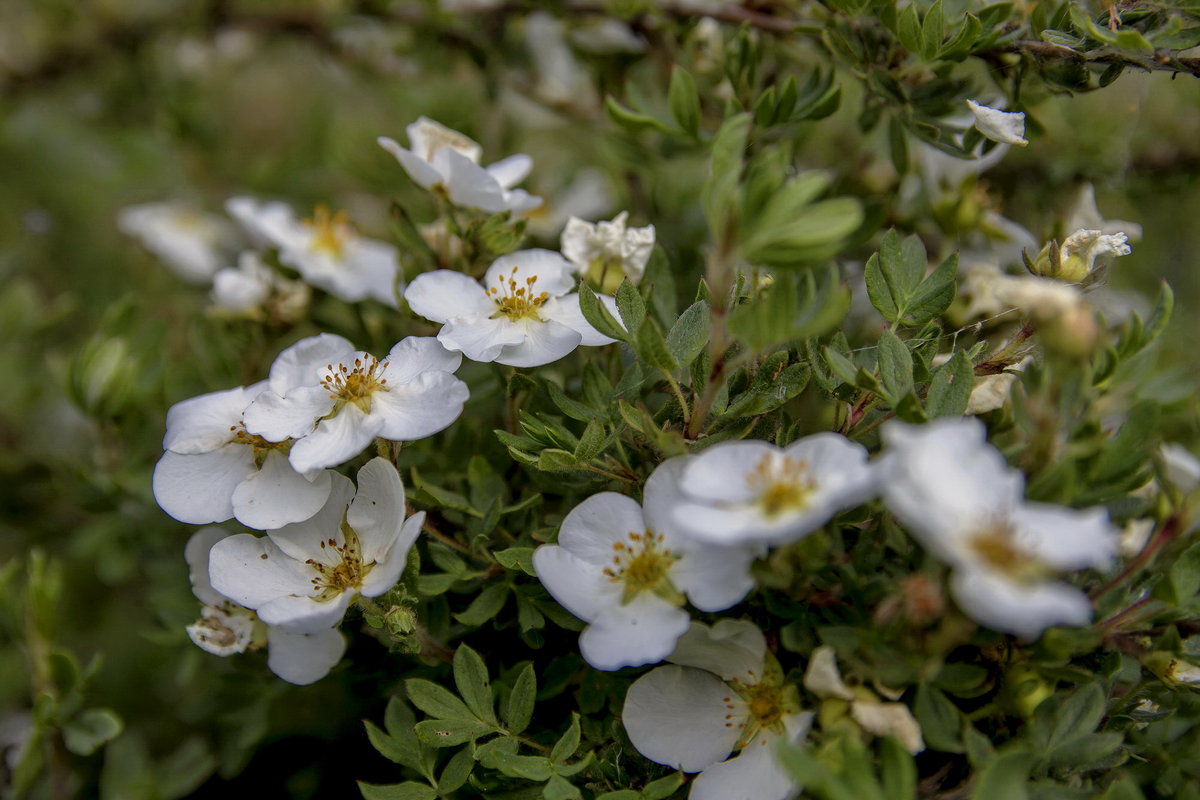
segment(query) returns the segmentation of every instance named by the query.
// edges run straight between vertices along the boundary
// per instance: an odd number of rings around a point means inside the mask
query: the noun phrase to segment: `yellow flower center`
[[[343,522],[342,527],[343,543],[339,545],[334,537],[320,543],[321,550],[333,554],[334,564],[329,564],[310,558],[304,562],[318,573],[310,582],[319,593],[313,598],[321,602],[331,600],[346,591],[359,589],[364,579],[374,565],[364,565],[360,543],[355,531]]]
[[[745,747],[759,737],[763,737],[760,744],[766,744],[765,734],[784,734],[786,730],[783,721],[785,715],[798,713],[800,709],[797,688],[791,685],[784,685],[781,672],[767,664],[764,675],[756,682],[747,684],[737,678],[730,680],[730,686],[745,706],[746,718],[742,723],[734,722],[738,716],[738,706],[732,695],[723,699],[727,710],[725,727],[732,728],[740,724],[742,730],[735,748]],[[757,677],[750,673],[749,678],[753,680]],[[768,662],[774,658],[768,654]]]
[[[314,233],[311,245],[312,249],[327,253],[335,258],[342,258],[344,254],[344,246],[353,233],[347,213],[343,210],[331,215],[329,208],[324,205],[318,205],[315,210],[313,218],[305,219],[303,224],[312,229]]]
[[[793,511],[802,511],[808,506],[810,497],[817,485],[808,472],[808,465],[804,460],[781,457],[768,452],[747,477],[748,487],[757,497],[757,503],[766,517],[771,518]]]
[[[513,321],[528,318],[538,321],[543,321],[538,312],[549,296],[547,292],[535,293],[534,287],[538,279],[536,275],[526,278],[523,285],[519,285],[516,275],[518,267],[514,266],[508,276],[499,276],[496,286],[488,289],[488,294],[498,307],[492,318],[496,318],[502,315]]]
[[[337,402],[331,414],[335,414],[346,404],[354,404],[365,413],[370,413],[373,393],[380,391],[388,391],[387,380],[381,377],[389,362],[379,362],[375,357],[368,355],[364,359],[356,358],[352,369],[340,363],[336,367],[331,364],[327,365],[325,376],[320,380],[320,385],[330,392],[330,397]]]
[[[628,532],[627,541],[617,541],[612,546],[614,554],[611,567],[607,567],[602,571],[612,583],[624,583],[622,603],[627,603],[643,591],[649,591],[676,604],[682,604],[683,598],[674,587],[669,578],[670,567],[680,558],[663,546],[663,537],[648,530],[641,532]]]
[[[1047,569],[1034,555],[1021,548],[1016,540],[1015,533],[1007,521],[993,521],[969,538],[968,544],[972,552],[977,556],[990,568],[1018,582],[1028,582],[1044,577],[1047,573]]]
[[[230,426],[231,435],[231,442],[251,447],[253,451],[256,467],[261,468],[268,454],[273,451],[279,451],[286,455],[290,450],[292,439],[286,439],[280,442],[272,442],[257,435],[249,434],[242,423]]]

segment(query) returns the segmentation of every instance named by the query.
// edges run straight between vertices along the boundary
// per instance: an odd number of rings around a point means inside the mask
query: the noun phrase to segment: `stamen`
[[[519,268],[514,265],[508,277],[502,276],[497,279],[497,286],[488,288],[487,293],[497,305],[497,311],[492,317],[506,316],[513,321],[528,318],[543,322],[538,310],[549,298],[548,292],[534,293],[534,285],[539,277],[535,275],[526,278],[523,286],[519,286],[515,276]]]
[[[323,251],[340,260],[344,255],[344,247],[346,243],[353,234],[348,215],[343,211],[332,214],[327,206],[322,204],[316,207],[313,217],[304,220],[303,224],[315,232],[310,246],[315,250]]]
[[[386,386],[387,380],[380,377],[389,365],[387,361],[379,362],[375,357],[368,355],[364,358],[355,358],[353,370],[340,363],[335,367],[327,364],[325,376],[320,380],[320,385],[330,393],[329,397],[337,401],[332,413],[336,413],[343,406],[349,403],[356,405],[365,413],[369,413],[372,406],[372,395],[378,391],[389,391]]]

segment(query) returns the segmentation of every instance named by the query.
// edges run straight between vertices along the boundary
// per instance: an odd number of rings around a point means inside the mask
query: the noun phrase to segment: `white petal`
[[[198,530],[190,537],[185,547],[185,558],[189,568],[189,577],[194,595],[203,603],[213,606],[220,606],[228,599],[213,589],[209,576],[209,552],[214,544],[229,535],[226,531],[218,527],[206,527]]]
[[[668,658],[671,663],[707,670],[726,680],[737,679],[747,684],[757,683],[763,676],[766,651],[766,641],[761,631],[753,623],[743,620],[722,619],[710,627],[698,622],[692,622]]]
[[[241,424],[243,412],[262,387],[256,385],[254,393],[243,387],[201,395],[177,403],[168,410],[166,424],[167,429],[163,444],[164,449],[183,454],[196,454],[216,450],[232,440],[232,428]]]
[[[882,703],[859,700],[851,704],[851,714],[855,721],[866,731],[878,736],[892,736],[911,754],[920,753],[925,747],[920,726],[907,706],[902,703]]]
[[[771,524],[756,506],[747,504],[725,507],[688,500],[673,507],[672,516],[673,522],[691,538],[702,544],[727,547],[739,546],[743,547],[776,539],[772,535]],[[735,475],[730,482],[738,482]]]
[[[677,640],[686,632],[690,618],[687,612],[652,594],[642,592],[626,604],[607,608],[580,635],[580,650],[585,660],[596,669],[609,671],[625,667],[656,663],[666,658],[674,648]]]
[[[751,484],[747,479],[765,459],[775,459],[783,453],[781,449],[767,442],[754,440],[744,440],[718,443],[693,456],[686,466],[681,479],[681,486],[685,494],[696,499],[703,505],[719,503],[750,503],[755,497]]]
[[[268,627],[268,666],[279,678],[296,685],[308,685],[324,677],[341,659],[346,648],[346,638],[335,627],[312,634],[295,634],[278,627]]]
[[[269,384],[272,391],[282,397],[294,388],[318,385],[327,364],[347,363],[356,351],[352,343],[340,336],[327,333],[300,340],[280,353],[272,364],[269,375]]]
[[[1187,448],[1175,443],[1164,443],[1160,448],[1160,455],[1166,470],[1166,478],[1183,493],[1189,493],[1200,486],[1200,461]]]
[[[295,595],[288,595],[275,598],[262,605],[257,609],[260,619],[271,626],[279,626],[290,633],[319,633],[332,627],[340,622],[354,597],[354,592],[345,591],[327,600],[319,601],[311,597]]]
[[[1010,113],[979,104],[973,100],[966,100],[967,104],[975,117],[975,128],[987,138],[997,142],[1024,146],[1029,143],[1024,137],[1024,124],[1025,114],[1021,112],[1015,113]]]
[[[755,558],[765,554],[765,548],[756,546],[742,547],[723,547],[696,543],[686,550],[679,561],[674,564],[670,572],[670,578],[674,586],[685,593],[693,605],[701,611],[712,612],[726,609],[740,602],[756,585],[749,569]]]
[[[1062,582],[1046,581],[1031,584],[1017,583],[987,571],[959,569],[951,577],[951,590],[955,600],[965,613],[980,623],[995,630],[1015,634],[1025,639],[1035,639],[1045,628],[1055,625],[1084,626],[1090,621],[1092,613],[1090,601],[1081,590]]]
[[[1049,504],[1025,503],[1016,509],[1011,518],[1020,548],[1035,555],[1038,560],[1059,570],[1076,570],[1088,568],[1107,569],[1116,556],[1119,540],[1117,532],[1109,523],[1107,512],[1099,507],[1082,511]]]
[[[153,493],[158,504],[164,511],[177,520],[191,524],[200,524],[225,521],[234,515],[232,498],[237,486],[255,472],[253,452],[249,446],[229,444],[211,452],[189,455],[166,452],[155,467],[152,483]]]
[[[727,757],[737,742],[745,716],[744,703],[738,702],[743,711],[737,718],[727,719],[729,702],[738,698],[726,684],[708,672],[677,666],[666,666],[655,669],[638,679],[629,688],[622,712],[622,721],[635,748],[648,759],[687,772],[703,770]]]
[[[310,581],[314,571],[286,555],[268,537],[258,537],[248,534],[238,534],[223,539],[212,546],[209,558],[209,572],[213,587],[219,593],[250,609],[255,609],[278,598],[295,594],[309,594],[313,590]]]
[[[534,550],[533,565],[538,578],[546,589],[557,602],[578,618],[586,622],[591,622],[607,608],[619,602],[620,589],[610,582],[597,566],[574,555],[565,548],[557,545],[543,545]]]
[[[846,700],[854,700],[854,695],[842,680],[837,664],[835,651],[830,646],[820,646],[813,651],[804,675],[803,684],[806,689],[822,698],[834,697]]]
[[[346,523],[358,534],[364,563],[378,562],[399,535],[405,514],[405,489],[396,468],[387,460],[377,457],[367,462],[358,472],[358,487],[357,492],[346,513]]]
[[[435,371],[453,373],[461,366],[462,357],[461,353],[449,351],[434,337],[409,336],[394,345],[384,360],[389,364],[381,375],[391,385],[406,383],[426,372]]]
[[[839,510],[859,505],[870,499],[875,494],[877,479],[876,473],[869,465],[869,455],[866,448],[837,433],[827,432],[805,437],[788,446],[784,451],[788,457],[805,461],[817,485],[816,493],[820,501]]]
[[[688,800],[787,800],[798,791],[799,787],[777,761],[773,752],[779,738],[778,734],[765,734],[743,749],[738,756],[707,768],[694,781]]]
[[[554,362],[566,356],[579,346],[582,336],[576,331],[552,320],[543,322],[525,320],[526,339],[519,344],[505,346],[498,357],[494,359],[497,363],[518,367],[534,367]]]
[[[614,555],[614,545],[620,542],[628,544],[627,536],[631,533],[642,534],[646,527],[641,508],[632,498],[613,492],[602,492],[588,498],[571,510],[563,520],[558,536],[558,543],[575,556],[597,566],[608,566]]]
[[[260,436],[272,442],[280,442],[290,438],[299,438],[312,434],[318,422],[332,410],[334,401],[328,390],[318,385],[310,385],[293,388],[285,397],[271,391],[265,391],[256,398],[245,411],[244,418],[247,432]]]
[[[223,657],[243,652],[251,645],[257,620],[253,612],[238,608],[229,613],[224,607],[204,606],[200,619],[186,628],[189,638],[199,647],[209,653]]]
[[[442,269],[422,274],[409,283],[403,295],[413,312],[435,322],[445,323],[457,319],[473,318],[481,315],[486,317],[495,312],[495,306],[479,283],[462,273]]]
[[[385,419],[377,414],[365,414],[355,405],[349,403],[332,416],[321,420],[313,432],[293,444],[289,457],[294,468],[301,472],[337,466],[359,455],[381,431],[385,424]]]
[[[527,334],[523,325],[511,321],[505,317],[493,318],[478,316],[473,318],[449,322],[439,332],[437,338],[448,349],[460,352],[472,360],[482,362],[496,361],[506,346],[519,345],[525,341]]]
[[[459,418],[470,391],[465,383],[448,372],[432,371],[417,376],[409,382],[393,385],[389,381],[388,392],[377,392],[373,398],[372,416],[378,415],[384,422],[377,435],[393,441],[412,441],[428,437],[446,428]]]
[[[376,597],[390,590],[399,579],[405,568],[409,551],[420,533],[426,516],[425,511],[419,511],[404,522],[398,535],[384,554],[382,560],[371,570],[363,581],[360,592],[364,597]]]
[[[686,499],[681,486],[682,476],[687,464],[692,459],[689,455],[664,460],[649,476],[643,488],[643,514],[647,527],[656,532],[670,536],[673,540],[678,536],[671,512],[674,506]]]
[[[502,188],[509,189],[526,178],[531,171],[533,163],[530,156],[523,154],[515,154],[490,165],[486,169],[496,180]]]
[[[542,316],[572,329],[581,335],[581,344],[585,346],[600,346],[617,341],[598,332],[586,319],[581,310],[579,296],[574,292],[561,297],[548,300],[542,308]],[[598,295],[598,299],[605,305],[614,318],[619,320],[614,300],[605,295]]]
[[[403,147],[396,141],[388,137],[377,137],[377,143],[395,157],[414,182],[423,188],[428,189],[443,181],[444,177],[431,165],[409,150]]]
[[[341,529],[343,518],[355,492],[354,484],[343,475],[329,471],[330,487],[328,498],[320,510],[309,518],[268,532],[268,536],[285,554],[300,564],[310,559],[333,566],[338,560],[327,550],[327,542],[331,537],[338,544],[342,544],[344,539]]]
[[[392,245],[363,237],[354,236],[344,244],[344,256],[340,264],[326,276],[319,280],[313,275],[308,282],[348,302],[356,302],[370,297],[396,309],[399,305],[396,291],[399,266],[397,250]]]
[[[319,472],[311,481],[295,471],[285,455],[276,449],[267,454],[261,468],[242,481],[233,492],[232,500],[234,515],[244,526],[259,530],[275,529],[310,518],[320,510],[328,498],[331,485],[330,474],[326,471]]]
[[[478,209],[493,214],[509,210],[504,195],[504,190],[496,179],[487,170],[458,153],[444,147],[436,153],[433,160],[434,167],[446,175],[445,185],[451,202],[461,207]]]
[[[543,203],[543,199],[538,196],[534,196],[520,189],[505,191],[503,196],[506,209],[516,213],[520,213],[540,207]]]
[[[528,279],[536,278],[533,287],[536,292],[546,292],[552,297],[561,296],[572,290],[576,284],[572,266],[558,253],[544,249],[528,249],[511,253],[497,258],[489,267],[484,277],[483,283],[486,288],[496,287],[502,279],[506,283],[511,278],[519,286],[525,286]]]
[[[465,135],[425,116],[420,116],[416,121],[405,127],[413,151],[429,162],[440,149],[448,148],[474,162],[478,162],[482,152],[482,147]]]

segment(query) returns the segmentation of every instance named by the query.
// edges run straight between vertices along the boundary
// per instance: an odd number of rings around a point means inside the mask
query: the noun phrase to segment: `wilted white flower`
[[[1029,142],[1024,138],[1025,116],[1023,112],[1012,113],[1006,112],[980,104],[973,100],[966,100],[967,104],[975,118],[975,127],[983,136],[993,141],[1021,146],[1026,146]]]
[[[786,800],[800,789],[778,762],[774,752],[780,739],[795,744],[808,735],[813,714],[800,710],[797,687],[784,684],[782,670],[767,649],[762,632],[750,622],[725,619],[711,627],[693,622],[668,660],[673,664],[655,669],[635,681],[627,693],[621,717],[632,743],[645,758],[687,772],[699,772],[689,792],[690,800]]]
[[[254,319],[272,318],[291,323],[301,318],[307,309],[311,295],[307,284],[285,278],[262,262],[262,258],[255,251],[244,251],[239,256],[237,268],[223,268],[213,276],[212,300],[215,313],[243,316]]]
[[[378,137],[377,142],[397,159],[408,174],[418,185],[428,190],[442,189],[451,202],[459,206],[478,209],[493,214],[507,211],[520,212],[537,207],[543,201],[521,190],[512,188],[527,176],[533,165],[529,156],[521,154],[511,156],[484,168],[478,164],[482,151],[481,146],[464,135],[423,116],[406,128],[411,149],[405,148],[389,137]]]
[[[803,681],[805,688],[822,698],[836,698],[849,702],[851,718],[864,730],[876,736],[893,736],[911,755],[924,751],[924,742],[919,724],[905,704],[897,702],[882,702],[871,692],[863,687],[858,695],[845,684],[838,669],[834,650],[827,646],[820,646],[813,651]]]
[[[1034,262],[1034,270],[1036,274],[1073,283],[1083,280],[1094,268],[1097,259],[1105,257],[1117,257],[1130,254],[1131,249],[1126,242],[1127,238],[1125,233],[1103,234],[1098,230],[1084,230],[1076,230],[1064,240],[1056,252],[1051,252],[1055,246],[1055,242],[1047,243],[1039,253]]]
[[[762,549],[754,547],[719,547],[699,544],[677,534],[666,514],[677,488],[682,461],[674,458],[659,466],[646,482],[644,510],[631,498],[610,491],[595,495],[575,507],[562,522],[557,545],[543,545],[534,552],[534,565],[539,579],[555,599],[574,615],[589,623],[579,639],[583,657],[597,669],[610,670],[660,661],[671,653],[677,639],[687,631],[690,617],[682,607],[685,595],[701,611],[719,611],[736,604],[753,586],[748,567]]]
[[[1032,639],[1051,625],[1084,625],[1091,619],[1091,604],[1084,592],[1054,577],[1062,571],[1109,567],[1119,542],[1103,509],[1077,510],[1023,500],[1023,475],[1007,466],[1002,455],[986,441],[986,428],[976,419],[942,419],[919,427],[891,421],[881,430],[886,447],[882,483],[887,506],[930,552],[954,568],[950,589],[959,606],[971,617],[990,628]]]
[[[366,352],[357,351],[349,341],[330,333],[302,340],[281,353],[272,365],[267,387],[244,412],[246,431],[272,442],[294,439],[288,457],[294,469],[303,472],[338,465],[360,454],[376,436],[393,441],[411,441],[436,434],[457,419],[469,394],[466,385],[452,374],[461,363],[461,355],[449,352],[430,337],[408,337],[396,344],[382,362]]]
[[[175,404],[168,412],[163,456],[155,467],[152,486],[157,503],[175,519],[192,524],[220,522],[236,517],[244,526],[259,529],[278,527],[312,517],[324,504],[331,488],[329,473],[316,468],[297,471],[287,459],[292,443],[286,436],[272,442],[247,432],[242,417],[249,404],[267,388],[264,383],[201,395]]]
[[[197,646],[214,655],[226,656],[268,646],[268,667],[277,675],[287,681],[299,685],[307,685],[325,676],[342,657],[346,646],[345,637],[333,627],[314,633],[290,633],[276,626],[267,626],[250,610],[237,605],[213,589],[209,576],[209,557],[212,546],[227,537],[222,529],[209,527],[199,530],[190,538],[185,550],[194,594],[204,603],[201,619],[187,627],[188,635]]]
[[[257,241],[279,249],[280,262],[296,269],[306,282],[348,302],[357,302],[370,297],[393,307],[398,305],[399,262],[396,249],[390,244],[363,237],[355,232],[344,212],[332,213],[325,206],[318,206],[312,219],[299,220],[286,204],[276,202],[262,203],[251,198],[240,197],[227,201],[227,208]]]
[[[441,269],[418,276],[408,287],[405,298],[414,312],[443,325],[436,338],[446,347],[476,361],[498,363],[521,367],[533,367],[556,361],[582,345],[602,345],[614,341],[596,331],[583,317],[569,264],[558,253],[536,249],[515,252],[497,259],[488,269],[482,285],[462,273]],[[609,308],[615,312],[615,304],[608,298]]]
[[[357,494],[351,481],[336,473],[327,505],[309,520],[266,532],[264,538],[242,533],[220,540],[210,548],[209,569],[213,589],[244,607],[255,610],[262,621],[292,634],[318,634],[337,624],[356,596],[377,597],[392,588],[405,566],[408,551],[420,532],[425,515],[422,511],[405,520],[405,491],[395,467],[382,458],[371,459],[359,472]]]
[[[632,283],[640,282],[655,244],[655,229],[653,225],[640,228],[626,227],[628,212],[623,211],[610,221],[591,224],[575,216],[569,219],[561,238],[562,253],[573,266],[575,271],[607,295],[614,294],[624,278],[628,277]]]
[[[173,202],[141,204],[122,209],[118,217],[118,225],[122,232],[137,239],[151,252],[180,277],[191,283],[204,284],[222,267],[237,241],[236,231],[229,223],[219,217],[202,212],[186,204]]]
[[[838,511],[859,505],[872,497],[876,490],[876,478],[865,448],[834,432],[806,436],[783,449],[764,441],[744,440],[719,443],[688,458],[679,479],[679,495],[670,510],[672,522],[688,535],[704,542],[729,546],[751,542],[778,544],[798,539],[824,525]]]

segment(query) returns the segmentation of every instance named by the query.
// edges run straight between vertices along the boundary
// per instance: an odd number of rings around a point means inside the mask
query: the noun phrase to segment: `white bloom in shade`
[[[867,502],[876,492],[876,478],[866,450],[838,433],[821,433],[798,440],[784,449],[764,441],[748,440],[719,443],[689,458],[680,476],[679,496],[671,511],[672,520],[685,534],[710,544],[733,545],[750,542],[777,544],[795,540],[823,526],[836,512]]]
[[[325,676],[341,658],[346,648],[346,638],[333,627],[314,633],[291,633],[278,627],[265,625],[253,611],[236,605],[213,588],[209,576],[209,557],[212,546],[226,537],[226,533],[218,528],[210,527],[199,530],[190,538],[185,550],[194,594],[204,603],[201,619],[186,628],[189,636],[196,645],[215,655],[224,656],[268,646],[268,667],[277,675],[287,681],[299,685],[307,685]]]
[[[803,681],[805,688],[822,698],[835,698],[849,702],[851,718],[865,731],[877,736],[893,736],[912,755],[925,749],[919,724],[905,704],[896,702],[882,702],[868,689],[860,688],[858,695],[846,685],[837,666],[835,652],[831,647],[822,646],[815,649],[810,659]]]
[[[519,212],[538,207],[543,200],[513,187],[528,175],[532,167],[531,157],[521,154],[511,156],[484,168],[478,164],[483,149],[479,144],[460,133],[423,116],[406,128],[411,149],[405,148],[389,137],[378,137],[377,142],[397,159],[408,174],[418,185],[428,190],[442,190],[454,205],[477,209],[493,214],[508,211]]]
[[[206,394],[176,403],[167,413],[167,431],[162,445],[166,451],[155,468],[152,485],[156,501],[173,518],[193,525],[235,519],[250,528],[263,529],[278,527],[310,517],[323,506],[330,492],[330,473],[315,469],[298,472],[287,459],[292,443],[285,437],[273,442],[245,431],[242,413],[266,387],[265,383]]]
[[[427,437],[449,426],[461,413],[468,394],[467,385],[453,375],[462,360],[459,354],[449,352],[431,337],[408,337],[395,345],[383,361],[356,349],[349,341],[330,333],[302,340],[281,353],[271,367],[268,386],[245,411],[246,430],[270,441],[294,440],[288,458],[295,469],[302,472],[338,465],[360,454],[376,436],[393,441],[411,441]]]
[[[408,287],[405,298],[415,313],[444,325],[436,337],[445,347],[475,361],[499,363],[519,367],[533,367],[559,360],[581,345],[610,344],[613,340],[597,332],[583,317],[570,266],[557,252],[536,249],[514,252],[495,260],[485,275],[482,285],[464,274],[448,270],[438,270],[418,276]],[[605,302],[615,314],[615,305],[609,297]]]
[[[405,519],[405,492],[398,473],[388,461],[375,457],[359,471],[357,494],[351,481],[336,473],[328,504],[311,519],[268,532],[264,538],[240,533],[213,544],[208,562],[213,589],[244,607],[255,610],[262,621],[294,634],[318,634],[337,624],[356,596],[377,597],[392,588],[404,568],[409,549],[421,531],[424,511]]]
[[[651,225],[641,228],[626,227],[628,212],[621,212],[611,221],[592,224],[576,217],[569,218],[561,239],[562,253],[574,266],[575,271],[600,289],[603,294],[613,294],[626,276],[635,284],[641,279],[655,244],[655,227]]]
[[[748,566],[763,550],[755,547],[713,547],[693,542],[676,534],[665,513],[677,488],[682,459],[672,459],[659,466],[646,482],[644,511],[633,499],[611,492],[594,495],[573,509],[562,522],[557,545],[539,546],[532,559],[539,579],[555,599],[575,616],[589,623],[579,639],[583,657],[597,669],[608,670],[657,662],[671,653],[677,639],[687,631],[690,617],[682,607],[685,595],[701,611],[719,611],[738,603],[753,587]]]
[[[784,685],[781,668],[767,649],[763,635],[751,622],[723,619],[711,627],[693,622],[669,659],[672,665],[657,668],[638,679],[629,689],[621,716],[633,746],[649,760],[688,772],[700,772],[689,791],[690,800],[786,800],[800,790],[778,762],[773,751],[780,740],[798,744],[811,728],[812,713],[800,711],[796,687]],[[738,755],[729,759],[731,752],[741,749]]]
[[[397,287],[400,271],[397,251],[392,245],[361,236],[353,229],[345,212],[332,213],[324,206],[317,207],[312,218],[299,221],[288,205],[276,202],[266,203],[243,197],[227,201],[227,209],[259,243],[278,248],[280,262],[295,269],[306,282],[350,303],[372,298],[393,307],[398,305]]]
[[[296,322],[308,308],[311,292],[307,284],[285,278],[265,264],[256,251],[245,251],[240,254],[237,267],[220,269],[213,277],[212,299],[213,309],[216,313],[259,319],[271,318],[286,322]]]
[[[1110,566],[1119,540],[1103,509],[1077,510],[1023,500],[1023,475],[1008,467],[1001,453],[986,442],[986,428],[975,419],[943,419],[919,427],[890,422],[882,430],[885,447],[883,494],[889,508],[930,552],[954,568],[950,589],[959,606],[971,617],[990,628],[1031,639],[1051,625],[1084,625],[1091,619],[1091,603],[1082,591],[1054,577],[1057,572]]]
[[[237,239],[235,230],[224,220],[181,203],[150,203],[123,208],[118,217],[118,225],[124,233],[137,239],[181,278],[192,283],[200,284],[207,283],[224,264]]]
[[[973,100],[966,100],[967,104],[975,118],[975,127],[985,137],[993,141],[1021,146],[1026,146],[1029,142],[1024,138],[1025,116],[1023,112],[1011,113],[979,104]]]

